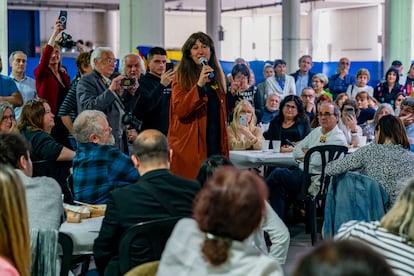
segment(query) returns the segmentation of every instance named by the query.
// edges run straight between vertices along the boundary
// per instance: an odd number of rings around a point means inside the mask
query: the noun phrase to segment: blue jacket
[[[312,79],[315,74],[314,72],[310,71],[308,72],[308,76],[309,76],[307,85],[308,87],[312,87]],[[289,75],[291,75],[295,80],[295,84],[299,76],[300,72],[300,70],[297,70],[297,71]],[[296,91],[299,96],[301,95],[302,91]]]
[[[351,220],[366,221],[373,221],[380,220],[386,212],[386,208],[388,201],[388,196],[378,182],[367,176],[354,172],[348,172],[344,174],[332,177],[328,190],[326,200],[324,222],[322,232],[324,239],[330,239],[335,235],[342,224]]]

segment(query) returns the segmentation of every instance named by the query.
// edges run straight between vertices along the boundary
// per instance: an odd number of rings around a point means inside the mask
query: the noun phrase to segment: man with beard
[[[109,194],[115,188],[122,187],[137,181],[139,176],[137,171],[128,155],[121,152],[118,148],[114,147],[115,140],[112,134],[112,129],[109,125],[104,113],[96,110],[87,110],[80,113],[74,122],[73,129],[73,135],[78,144],[76,155],[73,161],[73,191],[75,200],[91,204],[105,204]]]

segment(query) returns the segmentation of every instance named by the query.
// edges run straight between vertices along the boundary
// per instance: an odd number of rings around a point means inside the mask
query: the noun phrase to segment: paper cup
[[[367,141],[367,137],[365,136],[359,136],[359,146],[361,147],[366,145]]]
[[[279,140],[274,140],[276,141],[272,141],[272,145],[273,149],[274,152],[279,153],[280,151],[281,145],[281,141]]]
[[[262,150],[265,151],[269,151],[269,147],[270,141],[268,140],[263,140],[262,143]]]

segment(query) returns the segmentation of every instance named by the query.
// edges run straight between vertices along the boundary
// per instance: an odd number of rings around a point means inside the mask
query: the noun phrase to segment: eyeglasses
[[[114,63],[112,64],[117,65],[117,60],[114,58],[100,58],[101,60],[107,64]]]
[[[333,113],[326,112],[324,113],[318,113],[318,116],[321,117],[328,117],[334,115]]]
[[[2,121],[9,120],[13,121],[14,120],[14,116],[12,115],[8,115],[10,116],[3,116]]]
[[[284,108],[289,109],[291,109],[296,110],[297,108],[298,107],[286,104],[285,106],[284,104]]]
[[[349,65],[351,63],[347,62],[340,62],[340,64],[345,65]]]
[[[315,96],[313,95],[308,95],[302,94],[301,96],[305,98],[311,98]]]

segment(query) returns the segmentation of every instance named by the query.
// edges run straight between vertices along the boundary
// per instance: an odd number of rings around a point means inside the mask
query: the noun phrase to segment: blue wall
[[[40,42],[39,33],[39,11],[12,10],[8,10],[8,46],[9,54],[14,51],[19,50],[23,51],[29,56],[35,56],[38,51]]]
[[[383,69],[383,62],[367,61],[352,61],[351,66],[350,73],[356,75],[357,71],[361,68],[365,68],[369,70],[371,76],[370,80],[369,85],[374,86],[379,83],[384,73],[382,67]],[[314,62],[312,70],[314,72],[322,72],[329,76],[333,75],[337,67],[338,62]],[[257,84],[264,81],[263,73],[263,68],[265,63],[273,63],[270,61],[250,61],[250,66],[255,73],[256,83]],[[67,71],[71,78],[75,77],[77,72],[76,63],[76,59],[71,57],[63,57],[62,60],[63,65],[67,68]],[[33,73],[34,68],[38,65],[39,61],[39,57],[28,57],[26,74],[29,76],[34,78]],[[223,69],[226,74],[230,73],[234,63],[230,62],[222,61],[221,64]],[[9,70],[10,73],[10,67]]]

